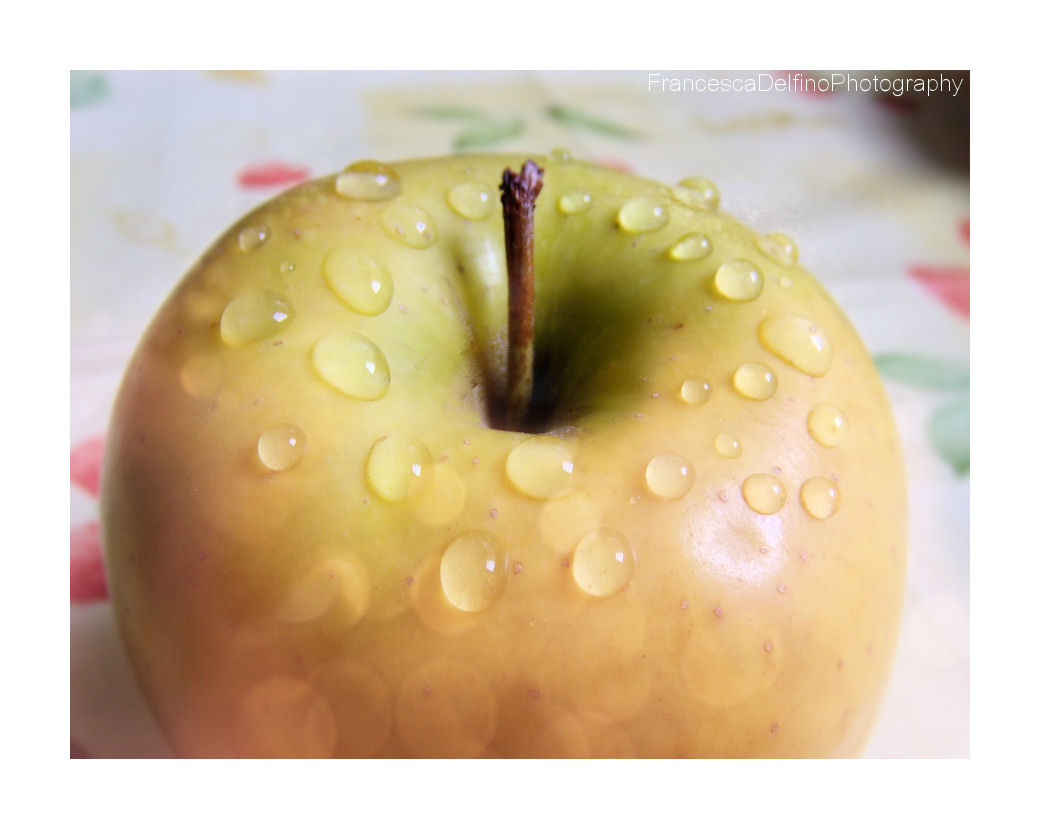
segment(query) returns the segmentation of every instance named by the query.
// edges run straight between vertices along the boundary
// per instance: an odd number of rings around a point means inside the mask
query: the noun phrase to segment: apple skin
[[[768,240],[686,191],[564,157],[534,157],[546,172],[535,215],[537,357],[554,403],[543,424],[545,453],[507,458],[530,435],[488,428],[487,405],[504,377],[507,282],[497,182],[526,156],[459,156],[394,163],[400,194],[370,200],[340,196],[334,176],[306,183],[273,199],[229,229],[186,276],[153,319],[128,368],[114,408],[101,485],[103,538],[114,610],[133,666],[161,727],[182,756],[785,757],[853,756],[861,752],[885,689],[897,639],[906,567],[906,493],[901,449],[886,398],[871,360],[845,316],[813,278]],[[762,322],[794,315],[828,339],[832,356],[810,374],[781,357],[806,352],[805,332],[769,348]],[[752,260],[765,284],[756,299],[729,299],[715,277],[721,264]],[[825,403],[841,409],[847,429],[838,446],[824,445],[810,433],[810,412]],[[769,366],[778,386],[766,400],[751,399],[736,389],[735,375],[745,363]],[[392,300],[354,281],[352,307],[330,286],[359,273],[392,279]],[[619,209],[633,198],[646,198],[622,224],[647,220],[647,204],[667,210],[664,226],[635,233],[619,225]],[[358,353],[359,334],[384,354],[389,380],[377,399],[357,399],[358,383],[381,379],[378,355]],[[703,258],[676,260],[668,253],[677,239],[695,231],[711,240]],[[805,503],[827,505],[828,481],[840,492],[839,508],[825,520],[810,515]],[[775,513],[757,512],[772,492],[760,474],[774,476],[787,496]],[[706,402],[686,402],[679,392],[690,379],[712,386]],[[728,458],[714,447],[720,433],[739,439],[740,456]],[[647,463],[663,454],[663,472],[648,485]],[[266,434],[274,467],[262,461],[257,442]],[[823,495],[800,497],[803,483],[814,478]],[[555,450],[572,466],[544,465]]]

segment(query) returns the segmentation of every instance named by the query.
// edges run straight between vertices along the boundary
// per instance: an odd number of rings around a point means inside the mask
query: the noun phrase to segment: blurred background
[[[394,159],[468,151],[546,152],[562,146],[581,159],[598,161],[669,183],[691,175],[706,175],[720,187],[723,208],[763,232],[781,231],[797,241],[801,259],[844,308],[863,338],[885,380],[903,438],[911,495],[909,578],[900,644],[888,697],[867,752],[868,757],[967,757],[969,753],[969,76],[963,72],[446,72],[75,71],[70,74],[71,138],[71,420],[70,425],[71,755],[126,758],[169,753],[146,713],[118,644],[105,588],[97,523],[97,475],[110,408],[130,353],[166,294],[216,236],[251,207],[306,178],[332,173],[360,158]],[[669,91],[668,78],[681,80],[679,91]]]

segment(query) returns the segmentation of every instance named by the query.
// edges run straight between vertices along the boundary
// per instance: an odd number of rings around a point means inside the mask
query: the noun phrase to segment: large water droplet
[[[285,423],[267,429],[260,435],[257,445],[258,457],[265,467],[273,471],[285,471],[299,464],[306,453],[307,445],[306,436],[297,425]]]
[[[737,301],[749,301],[755,299],[763,292],[764,280],[756,265],[748,260],[740,259],[734,259],[723,263],[717,270],[714,280],[716,288],[722,296]]]
[[[245,294],[232,299],[225,308],[221,317],[220,328],[222,340],[229,345],[237,346],[254,342],[274,336],[293,321],[293,311],[289,303],[281,297],[271,292]]]
[[[444,550],[440,565],[440,579],[445,596],[452,605],[463,611],[472,612],[484,610],[491,606],[505,589],[507,576],[507,562],[504,548],[496,536],[483,532],[472,532],[456,537]]]
[[[393,280],[387,269],[366,255],[348,248],[332,249],[322,264],[322,274],[329,288],[351,309],[365,315],[379,314],[389,306],[393,292]]]
[[[558,210],[565,215],[569,215],[581,212],[587,209],[591,205],[592,197],[587,191],[580,189],[572,189],[562,194],[559,198],[557,204]]]
[[[574,467],[571,449],[562,441],[552,436],[534,436],[524,440],[513,448],[506,460],[506,474],[512,484],[521,492],[533,498],[544,500],[565,494],[571,486]]]
[[[377,400],[386,395],[390,380],[390,375],[386,358],[378,347],[362,335],[351,332],[340,332],[327,335],[317,342],[312,351],[312,364],[319,376],[336,389],[351,397],[362,400]]]
[[[697,405],[706,403],[710,397],[712,390],[711,383],[703,377],[689,378],[683,382],[679,392],[680,399],[687,403]]]
[[[604,597],[614,595],[628,584],[634,572],[634,557],[626,538],[616,531],[600,528],[588,533],[579,541],[575,549],[571,568],[574,579],[583,591],[593,596]]]
[[[822,445],[831,448],[840,445],[845,438],[847,430],[847,421],[845,413],[837,407],[831,404],[824,403],[817,406],[809,413],[807,420],[808,431],[815,440]]]
[[[645,478],[650,491],[661,498],[673,500],[680,498],[686,494],[692,486],[694,478],[694,470],[687,459],[677,453],[667,453],[656,456],[648,464],[645,471]]]
[[[401,183],[397,174],[389,165],[373,160],[363,160],[351,164],[337,176],[335,183],[336,192],[343,197],[367,201],[382,201],[392,198],[401,192]]]
[[[380,222],[385,232],[393,238],[412,248],[421,249],[429,248],[436,242],[437,232],[431,217],[422,207],[402,201],[389,206],[380,213]]]
[[[685,205],[701,210],[710,211],[714,210],[718,207],[720,200],[720,195],[717,187],[712,181],[704,177],[695,176],[685,178],[676,186],[672,188],[672,193],[675,198]]]
[[[728,433],[719,433],[714,440],[714,447],[717,454],[722,457],[731,459],[739,457],[742,452],[742,447],[739,440],[734,436]]]
[[[793,240],[783,234],[775,232],[760,236],[756,240],[756,245],[760,251],[777,264],[790,267],[798,261],[798,249]]]
[[[829,370],[832,360],[832,348],[828,336],[812,321],[799,315],[788,315],[780,317],[768,317],[759,325],[758,336],[763,345],[772,352],[805,373],[817,377],[823,376]]]
[[[478,182],[462,182],[451,188],[448,193],[447,200],[452,209],[459,215],[467,219],[477,221],[485,218],[492,212],[496,203],[493,197],[493,189],[488,186]]]
[[[698,260],[707,257],[712,251],[712,245],[707,236],[698,232],[690,232],[680,237],[669,249],[669,255],[673,260],[682,261]]]
[[[426,446],[416,438],[401,434],[392,434],[378,439],[371,448],[365,470],[367,484],[374,493],[384,500],[391,502],[401,502],[418,494],[431,479],[431,456]]]
[[[254,250],[260,246],[269,238],[270,234],[269,228],[263,225],[244,227],[239,233],[237,239],[239,248],[244,252],[248,252]]]
[[[774,475],[767,473],[755,473],[746,478],[742,486],[742,492],[744,499],[750,508],[756,512],[765,515],[772,515],[781,509],[786,501],[786,489],[781,481]]]
[[[734,374],[733,381],[734,388],[742,395],[752,400],[765,400],[773,396],[777,389],[777,377],[771,368],[761,363],[748,363],[739,367]]]
[[[635,197],[625,202],[618,211],[617,218],[617,223],[623,230],[634,233],[648,232],[663,227],[669,220],[668,208],[663,203],[648,197]]]
[[[840,492],[836,484],[832,479],[824,477],[813,477],[805,482],[800,491],[800,499],[805,509],[814,517],[821,520],[831,517],[838,509],[840,505]]]

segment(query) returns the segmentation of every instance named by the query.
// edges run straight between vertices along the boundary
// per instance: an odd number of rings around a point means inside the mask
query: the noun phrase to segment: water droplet
[[[327,335],[317,342],[312,351],[312,365],[320,377],[336,389],[351,397],[362,400],[377,400],[386,395],[390,380],[390,375],[386,358],[378,347],[364,336],[351,332],[342,332]]]
[[[759,325],[758,332],[759,339],[766,348],[801,371],[812,376],[821,377],[829,370],[832,360],[832,347],[828,337],[813,321],[799,315],[788,315],[781,317],[768,317]]]
[[[222,370],[219,361],[206,355],[195,355],[187,360],[182,366],[179,375],[181,386],[188,395],[194,398],[210,397],[218,391],[222,377]]]
[[[756,240],[756,245],[760,251],[777,264],[790,267],[798,261],[798,250],[796,245],[790,238],[783,234],[775,232],[760,236]]]
[[[246,252],[254,250],[263,244],[270,237],[270,231],[268,227],[261,225],[256,226],[250,226],[241,230],[238,235],[238,244],[241,251]]]
[[[297,425],[285,423],[267,429],[260,435],[257,445],[258,456],[263,465],[269,469],[278,472],[287,470],[299,464],[305,455],[307,446],[306,436]]]
[[[807,512],[814,517],[821,520],[831,517],[838,509],[840,505],[840,492],[836,484],[832,479],[824,477],[813,477],[804,483],[800,491],[800,499]]]
[[[686,494],[692,486],[694,478],[694,470],[685,457],[675,453],[667,453],[656,456],[648,464],[645,471],[646,483],[651,492],[662,498],[672,500],[680,498]]]
[[[840,445],[845,438],[847,430],[847,421],[845,413],[834,405],[825,403],[817,406],[810,412],[807,421],[808,432],[821,445],[831,448]]]
[[[329,288],[351,309],[364,315],[376,315],[388,308],[393,292],[393,280],[387,269],[366,255],[343,247],[331,250],[322,264],[322,274]]]
[[[379,218],[384,231],[393,238],[412,248],[421,249],[429,248],[436,242],[437,233],[431,217],[425,210],[416,205],[402,202],[393,204],[382,211]]]
[[[625,537],[610,529],[600,528],[587,533],[578,543],[573,554],[572,574],[579,587],[585,592],[593,596],[604,597],[614,595],[628,584],[634,572],[634,556]]]
[[[771,368],[761,363],[748,363],[739,367],[734,374],[733,381],[734,388],[742,395],[752,400],[765,400],[773,396],[777,389],[777,377]]]
[[[673,260],[684,261],[701,259],[709,255],[713,248],[710,240],[703,234],[696,231],[682,235],[669,249],[669,255]]]
[[[458,609],[469,612],[482,611],[491,606],[501,594],[506,586],[507,574],[506,554],[499,539],[491,533],[473,532],[459,536],[449,543],[442,556],[440,566],[440,576],[442,588],[448,601]]]
[[[288,591],[277,612],[278,619],[293,624],[301,624],[312,621],[331,611],[338,610],[346,625],[353,625],[363,617],[367,609],[371,593],[371,580],[367,568],[357,556],[347,550],[333,546],[319,548],[317,555],[320,562],[298,579]]]
[[[710,211],[717,209],[720,201],[720,194],[715,184],[705,177],[695,176],[685,178],[676,186],[672,188],[672,193],[675,198],[685,205],[701,210]]]
[[[790,288],[794,284],[794,280],[788,275],[783,275],[778,280],[780,287],[785,288]]]
[[[463,182],[452,187],[447,196],[448,203],[455,212],[464,218],[475,221],[483,219],[490,215],[496,204],[492,188],[478,182]]]
[[[714,443],[714,447],[716,452],[719,456],[732,459],[740,456],[742,452],[742,447],[738,439],[730,433],[721,433],[716,436]]]
[[[337,176],[335,183],[336,192],[343,197],[367,201],[382,201],[392,198],[401,192],[401,182],[396,172],[389,166],[380,162],[371,160],[363,160],[351,164]]]
[[[646,232],[658,229],[666,225],[669,219],[668,209],[665,205],[654,199],[647,197],[636,197],[629,200],[622,205],[617,214],[617,223],[623,230],[634,233]]]
[[[562,162],[568,162],[573,160],[571,152],[567,148],[561,147],[557,147],[551,151],[550,155],[554,160]]]
[[[221,317],[220,327],[221,337],[227,345],[238,346],[268,338],[278,333],[293,321],[293,310],[286,300],[271,292],[245,294],[232,299],[225,308]]]
[[[722,296],[737,301],[749,301],[755,299],[762,293],[764,282],[761,274],[754,263],[743,259],[734,259],[723,263],[718,269],[715,275],[714,282],[717,290]]]
[[[429,450],[420,440],[404,434],[391,434],[378,439],[372,446],[366,464],[366,481],[370,489],[382,499],[391,502],[400,502],[415,496],[430,482],[432,460]]]
[[[290,262],[282,262],[279,267],[280,272],[284,274],[289,274],[295,270],[295,265]]]
[[[569,215],[584,211],[591,205],[592,197],[587,191],[579,189],[574,189],[566,192],[559,197],[557,204],[558,210],[565,215]]]
[[[549,436],[533,436],[516,445],[509,454],[506,461],[506,474],[510,481],[520,492],[533,498],[543,500],[564,495],[571,485],[574,467],[571,449],[559,439]]]
[[[327,758],[332,756],[337,739],[336,721],[328,704],[309,683],[289,676],[271,676],[254,685],[244,696],[233,720],[235,739],[235,751],[238,756],[272,758]]]
[[[765,515],[772,515],[781,509],[786,501],[786,490],[782,482],[774,475],[767,473],[755,473],[746,478],[742,486],[742,492],[744,499],[750,508],[756,512]]]
[[[709,381],[702,377],[688,379],[682,384],[679,394],[680,398],[685,402],[691,404],[702,404],[707,402],[710,397],[712,391],[712,387]]]

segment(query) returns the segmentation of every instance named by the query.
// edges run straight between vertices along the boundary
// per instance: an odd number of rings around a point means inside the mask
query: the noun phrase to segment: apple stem
[[[527,416],[532,397],[534,374],[534,312],[535,294],[534,271],[534,211],[536,198],[541,190],[544,170],[528,159],[518,174],[507,168],[504,172],[501,187],[505,234],[505,246],[509,286],[508,351],[507,382],[502,427],[512,430],[521,430]]]

